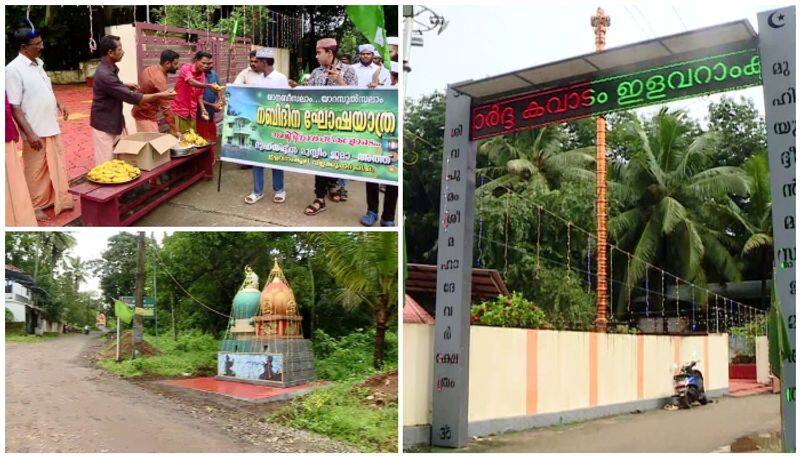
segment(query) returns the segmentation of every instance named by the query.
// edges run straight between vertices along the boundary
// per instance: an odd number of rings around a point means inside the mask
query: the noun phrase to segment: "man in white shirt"
[[[74,208],[73,198],[68,193],[69,186],[64,155],[61,144],[59,119],[68,120],[68,113],[55,97],[51,82],[43,67],[43,61],[39,58],[44,47],[42,39],[38,31],[28,28],[22,28],[15,31],[14,38],[19,50],[19,55],[6,66],[6,91],[14,119],[19,127],[23,141],[23,157],[24,173],[37,219],[46,220],[43,210],[53,205],[56,216],[63,210]]]
[[[359,61],[351,66],[356,74],[358,82],[357,87],[362,88],[373,88],[378,85],[373,82],[373,78],[379,67],[373,63],[374,53],[374,47],[370,44],[364,44],[359,46]]]
[[[256,59],[254,71],[259,76],[251,78],[251,82],[245,83],[249,86],[279,89],[290,89],[289,82],[286,76],[274,69],[274,50],[270,48],[262,48],[257,51],[255,57]],[[253,166],[254,191],[244,199],[247,204],[254,204],[263,198],[264,182],[264,171],[263,167]],[[272,179],[274,195],[273,200],[274,203],[283,203],[286,198],[286,193],[284,187],[284,171],[279,169],[272,169]]]
[[[249,59],[249,66],[240,72],[236,77],[233,84],[243,84],[245,85],[250,84],[255,81],[262,78],[264,75],[256,70],[257,64],[256,51],[251,51]]]

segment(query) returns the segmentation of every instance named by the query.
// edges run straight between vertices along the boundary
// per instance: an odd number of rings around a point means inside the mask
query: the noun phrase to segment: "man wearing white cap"
[[[391,78],[389,70],[383,65],[382,57],[376,49],[373,54],[373,63],[379,67],[373,75],[373,83],[376,83],[381,86],[391,86]]]
[[[389,47],[389,59],[392,61],[397,61],[399,55],[398,53],[399,41],[398,37],[390,36],[392,37],[387,37],[387,43]]]
[[[399,63],[395,61],[391,61],[391,69],[390,73],[391,77],[391,86],[395,86],[398,84],[399,78]]]
[[[368,88],[373,88],[377,86],[377,84],[373,83],[373,76],[379,69],[379,67],[373,63],[374,51],[374,47],[370,44],[363,44],[358,47],[359,55],[359,61],[351,66],[356,74],[358,81],[357,87]]]
[[[248,85],[258,87],[280,89],[290,89],[287,77],[274,69],[275,55],[273,48],[261,48],[256,53],[256,63],[253,70],[260,75],[260,78],[256,78]],[[254,189],[253,192],[245,198],[245,202],[252,205],[263,198],[264,182],[264,171],[262,167],[253,166]],[[272,179],[274,195],[273,200],[274,203],[283,203],[286,198],[286,193],[284,187],[284,171],[279,169],[272,169]]]

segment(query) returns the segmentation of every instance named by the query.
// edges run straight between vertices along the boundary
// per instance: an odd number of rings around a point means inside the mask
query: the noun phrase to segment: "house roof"
[[[435,322],[434,318],[420,305],[410,296],[406,293],[403,309],[403,323],[426,324],[434,324]]]
[[[501,294],[506,296],[510,295],[508,290],[498,271],[493,269],[482,269],[472,268],[472,294],[473,298],[494,298]],[[407,267],[406,292],[423,292],[436,293],[437,269],[436,265],[417,264],[409,263]]]
[[[27,287],[30,289],[35,290],[44,294],[47,294],[47,292],[36,284],[32,278],[17,267],[13,265],[6,264],[5,269],[5,276],[7,280],[11,280]]]

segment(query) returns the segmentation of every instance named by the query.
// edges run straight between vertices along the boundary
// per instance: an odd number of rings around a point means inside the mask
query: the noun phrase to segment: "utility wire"
[[[158,254],[157,249],[153,248],[152,250],[155,255],[157,261],[172,280],[187,296],[199,304],[203,307],[219,315],[227,318],[232,319],[233,317],[225,314],[208,306],[196,298],[187,290],[183,286],[173,275],[163,262]]]

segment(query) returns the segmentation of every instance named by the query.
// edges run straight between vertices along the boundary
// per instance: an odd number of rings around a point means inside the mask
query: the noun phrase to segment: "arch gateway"
[[[434,351],[433,414],[430,443],[438,446],[463,447],[468,441],[469,336],[476,154],[478,140],[550,124],[757,85],[763,86],[771,182],[775,259],[775,285],[787,324],[792,352],[784,361],[781,403],[785,447],[795,450],[795,230],[795,130],[796,126],[795,59],[795,6],[758,13],[758,35],[746,19],[659,38],[477,80],[450,84],[447,89],[441,190]],[[605,328],[604,303],[599,302],[596,326],[600,332]],[[597,279],[598,302],[606,299],[605,280]],[[605,269],[605,252],[597,253],[599,277]],[[596,243],[603,252],[605,243]]]

